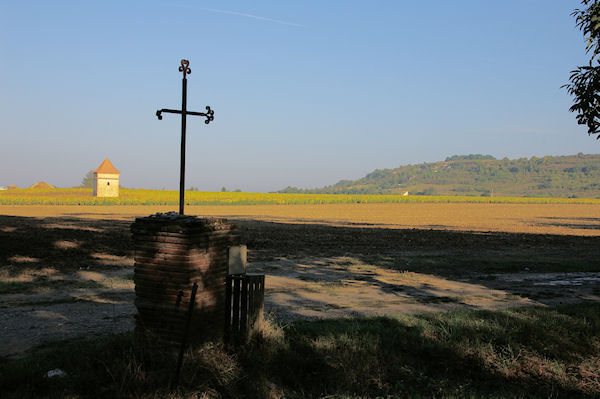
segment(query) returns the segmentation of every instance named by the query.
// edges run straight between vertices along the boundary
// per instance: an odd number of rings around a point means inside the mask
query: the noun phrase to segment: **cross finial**
[[[189,61],[184,59],[181,60],[181,64],[179,67],[179,71],[182,72],[183,72],[183,79],[186,79],[186,74],[191,74],[191,68],[189,68]]]

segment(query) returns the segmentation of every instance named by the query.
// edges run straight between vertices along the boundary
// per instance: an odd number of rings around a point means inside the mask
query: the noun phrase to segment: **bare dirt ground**
[[[600,301],[600,207],[588,205],[420,204],[351,204],[347,205],[293,206],[189,207],[188,213],[227,217],[237,225],[249,251],[249,272],[267,274],[266,311],[277,320],[287,321],[304,318],[363,316],[469,308],[493,309],[532,304],[545,306],[582,301]],[[134,323],[133,260],[129,226],[135,217],[173,209],[156,207],[90,207],[0,206],[0,328],[3,338],[0,344],[0,356],[14,356],[46,342],[130,330]]]

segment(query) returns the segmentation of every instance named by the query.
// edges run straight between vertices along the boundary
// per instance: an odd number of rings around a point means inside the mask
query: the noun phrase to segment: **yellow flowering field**
[[[326,204],[373,203],[496,203],[549,204],[600,204],[600,199],[566,198],[497,197],[454,196],[394,195],[358,195],[324,194],[252,193],[238,192],[210,192],[186,191],[186,205],[253,205]],[[92,189],[86,188],[45,188],[43,189],[17,189],[0,191],[0,205],[176,205],[179,201],[179,191],[136,189],[121,188],[119,198],[98,198],[92,196]]]

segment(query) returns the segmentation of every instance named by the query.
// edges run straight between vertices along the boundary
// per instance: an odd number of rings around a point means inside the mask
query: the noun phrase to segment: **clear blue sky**
[[[239,189],[246,191],[273,191],[288,185],[309,188],[361,177],[374,169],[441,160],[452,154],[480,153],[509,158],[599,152],[600,143],[586,133],[568,110],[572,100],[560,86],[568,81],[570,70],[586,62],[583,39],[570,13],[581,4],[571,0],[344,1],[194,1],[190,0],[104,1],[3,1],[0,13],[0,149],[0,185],[16,184],[22,188],[41,180],[64,188],[79,184],[87,171],[95,168],[108,156],[120,171],[125,187],[178,189],[180,118],[167,114],[161,122],[154,117],[157,108],[180,108],[181,75],[177,69],[181,58],[189,58],[192,70],[188,85],[188,109],[202,111],[207,104],[215,110],[215,121],[208,126],[198,117],[188,119],[187,172],[186,187],[195,186],[202,190]]]

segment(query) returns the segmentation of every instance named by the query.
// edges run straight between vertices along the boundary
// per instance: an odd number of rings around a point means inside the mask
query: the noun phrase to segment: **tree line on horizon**
[[[498,196],[585,198],[600,198],[600,154],[585,155],[580,153],[572,156],[550,156],[513,159],[497,159],[490,155],[474,154],[449,156],[444,161],[403,166],[392,169],[377,169],[358,180],[342,180],[335,184],[321,188],[303,189],[288,187],[278,192],[283,193],[332,194],[380,194],[439,195]]]

